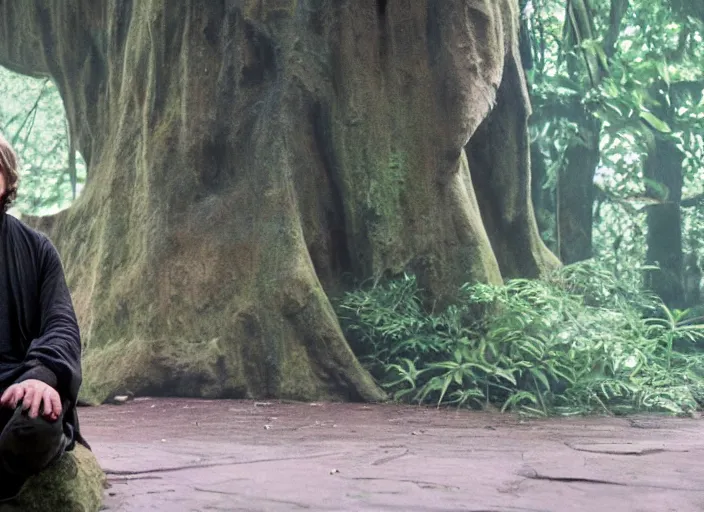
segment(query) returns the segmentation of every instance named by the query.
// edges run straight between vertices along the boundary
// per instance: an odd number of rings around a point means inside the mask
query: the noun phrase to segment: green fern
[[[694,347],[704,338],[704,325],[685,322],[686,312],[672,311],[647,294],[618,280],[597,263],[588,262],[565,267],[543,281],[513,280],[502,286],[479,284],[461,286],[459,303],[439,313],[427,313],[422,306],[421,293],[413,276],[347,294],[337,309],[352,347],[373,375],[399,400],[440,405],[477,406],[495,405],[502,409],[535,415],[600,413],[621,414],[642,411],[662,411],[681,415],[696,409],[704,388],[704,356],[697,351],[681,352],[676,347],[683,341]],[[492,314],[477,319],[471,315],[478,305],[491,306]]]

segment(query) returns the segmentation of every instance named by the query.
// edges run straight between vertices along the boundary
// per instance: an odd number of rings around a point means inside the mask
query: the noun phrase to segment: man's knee
[[[6,472],[23,476],[30,476],[42,470],[62,454],[66,446],[66,440],[63,431],[61,418],[53,423],[41,417],[31,419],[27,412],[18,407],[0,435],[0,465]]]

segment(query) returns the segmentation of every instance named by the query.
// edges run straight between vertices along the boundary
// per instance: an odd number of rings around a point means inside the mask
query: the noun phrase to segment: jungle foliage
[[[530,35],[532,62],[527,63],[534,113],[532,118],[534,199],[543,237],[553,249],[560,253],[560,212],[569,210],[570,204],[560,205],[560,180],[570,180],[570,148],[595,144],[596,165],[583,170],[594,189],[589,190],[591,215],[583,229],[593,235],[591,255],[608,264],[619,275],[642,275],[644,264],[666,264],[657,257],[669,253],[676,255],[673,267],[679,281],[696,278],[703,248],[701,240],[704,234],[704,58],[702,20],[677,2],[612,0],[535,0],[524,3],[524,28]],[[675,213],[656,236],[648,240],[649,222],[670,205],[675,205]],[[670,149],[664,160],[670,164],[666,175],[648,169],[648,161],[657,162],[657,153]],[[677,306],[695,306],[699,295],[684,287],[693,297]],[[594,142],[586,135],[595,130]],[[648,261],[648,251],[656,256]]]
[[[704,387],[704,356],[696,348],[704,339],[704,325],[688,319],[684,311],[672,311],[654,296],[644,293],[638,283],[613,278],[613,273],[592,261],[566,266],[544,280],[511,280],[503,286],[476,284],[462,286],[460,302],[442,311],[426,311],[415,279],[410,276],[346,295],[337,306],[352,347],[372,373],[398,400],[443,405],[493,407],[536,415],[600,413],[613,414],[652,411],[686,414],[697,409]]]
[[[26,214],[39,215],[54,213],[69,206],[80,192],[85,182],[85,165],[78,152],[71,153],[64,107],[54,82],[47,78],[35,78],[19,75],[0,67],[0,130],[14,146],[21,158],[22,172],[22,183],[16,208]]]
[[[412,275],[345,295],[338,308],[348,335],[367,367],[398,399],[441,404],[492,406],[539,415],[660,411],[682,414],[698,409],[703,387],[700,259],[704,232],[704,61],[702,21],[674,3],[618,0],[536,0],[522,3],[524,64],[531,87],[534,199],[543,237],[553,250],[568,261],[572,254],[560,245],[580,242],[588,247],[574,262],[544,280],[510,280],[504,285],[464,284],[459,303],[443,311],[429,312]],[[668,272],[676,283],[650,287],[658,272]],[[574,185],[586,174],[587,189],[574,191]],[[577,208],[587,209],[587,215],[574,214]]]

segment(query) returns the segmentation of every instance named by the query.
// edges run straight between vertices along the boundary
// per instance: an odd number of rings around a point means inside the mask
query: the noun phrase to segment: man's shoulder
[[[36,247],[40,247],[48,245],[53,247],[53,245],[48,236],[27,224],[20,219],[6,213],[5,218],[10,236],[17,241],[21,240]]]

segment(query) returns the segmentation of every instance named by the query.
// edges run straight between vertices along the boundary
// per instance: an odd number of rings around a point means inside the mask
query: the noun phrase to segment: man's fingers
[[[22,399],[23,402],[22,405],[23,410],[28,411],[31,407],[35,392],[34,388],[27,388],[21,387],[24,391]]]
[[[52,405],[53,416],[56,420],[62,413],[62,407],[61,400],[59,394],[55,390],[51,389],[51,393],[50,398]]]
[[[23,386],[17,385],[14,390],[11,396],[9,405],[13,408],[17,407],[18,403],[25,398],[26,394],[25,390]]]
[[[53,417],[53,403],[51,399],[51,388],[47,387],[42,394],[42,398],[43,408],[42,413],[44,417]]]
[[[30,402],[29,415],[30,418],[38,418],[39,412],[42,402],[43,394],[31,388],[32,392],[31,398],[27,398],[25,394],[25,401]],[[26,393],[29,394],[29,391]]]
[[[14,384],[5,390],[5,391],[0,398],[0,405],[14,408],[21,397],[22,397],[23,393],[21,386]],[[19,395],[19,398],[16,397]]]
[[[50,420],[54,421],[58,419],[61,414],[61,410],[62,408],[60,398],[57,392],[52,388],[47,388],[44,394],[43,400],[44,406],[44,417]]]
[[[44,383],[37,381],[30,380],[25,382],[11,386],[4,392],[0,398],[0,406],[12,408],[16,408],[21,400],[23,410],[27,411],[30,418],[37,418],[40,414],[45,418],[53,421],[57,420],[62,413],[62,406],[60,397],[57,391]]]
[[[5,406],[9,405],[12,396],[14,391],[17,386],[13,385],[6,389],[5,391],[0,398],[0,405]]]

